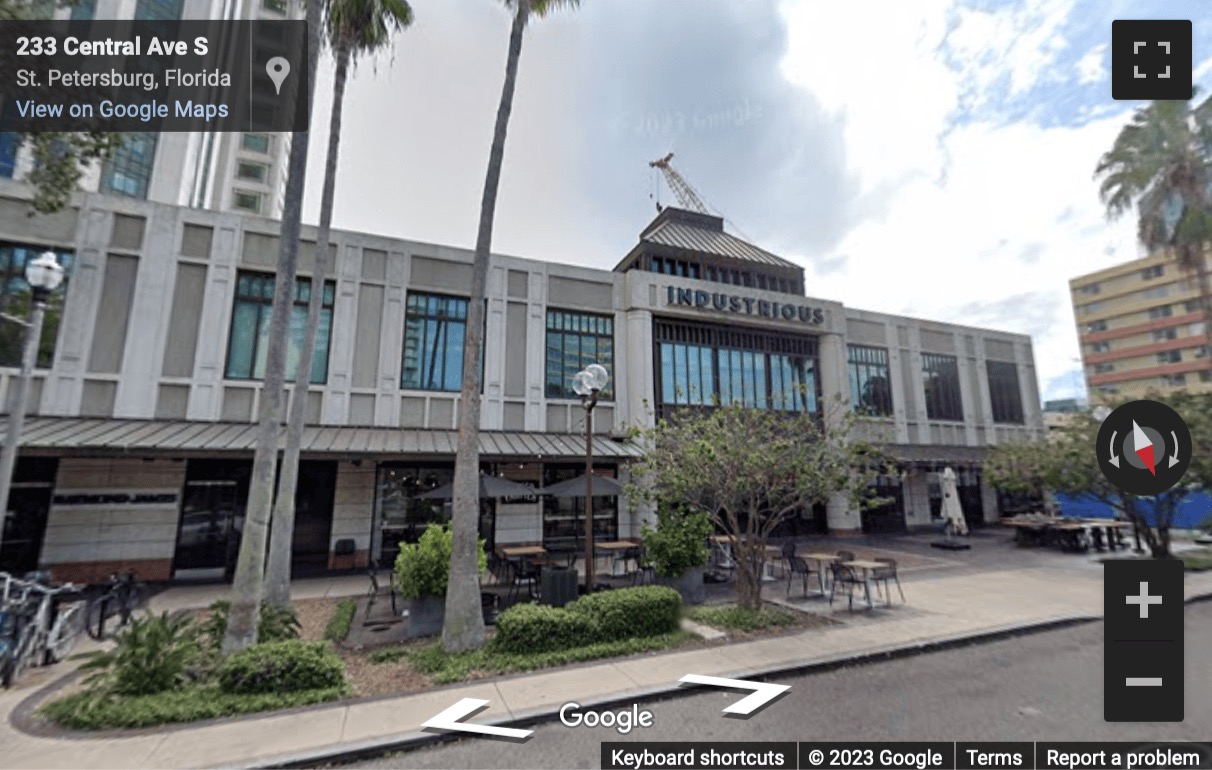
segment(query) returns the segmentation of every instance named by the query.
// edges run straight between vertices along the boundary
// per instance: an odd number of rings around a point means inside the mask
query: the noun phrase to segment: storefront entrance
[[[0,519],[3,523],[0,542],[0,571],[18,575],[38,569],[38,561],[45,533],[52,494],[58,466],[58,458],[19,457],[15,465],[13,480],[10,490],[7,515]]]
[[[884,501],[880,505],[864,508],[861,513],[862,519],[862,533],[867,534],[900,534],[906,532],[906,525],[904,513],[902,484],[899,477],[890,475],[879,475],[870,490],[873,496]]]

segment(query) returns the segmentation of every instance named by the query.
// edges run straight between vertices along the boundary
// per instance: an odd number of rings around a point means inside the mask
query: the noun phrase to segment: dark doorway
[[[802,508],[786,517],[771,531],[770,536],[774,538],[794,538],[824,534],[828,531],[827,518],[827,506],[822,503],[818,503],[809,508]]]
[[[294,530],[292,540],[292,576],[314,574],[328,570],[331,529],[332,525],[337,471],[337,461],[301,461],[298,476]]]
[[[182,510],[173,565],[173,579],[202,580],[229,579],[233,574],[238,553],[252,466],[251,461],[198,459],[188,461],[182,505]]]
[[[0,571],[20,575],[37,569],[42,548],[58,465],[58,458],[17,457],[6,515],[0,520],[3,524],[0,542]]]
[[[979,468],[959,468],[957,472],[957,491],[969,529],[982,528],[986,526],[983,505],[983,498],[981,484],[981,473]]]
[[[871,495],[884,501],[882,504],[862,509],[862,533],[867,534],[898,534],[906,532],[906,524],[903,510],[903,489],[899,477],[890,475],[879,475],[870,489]]]

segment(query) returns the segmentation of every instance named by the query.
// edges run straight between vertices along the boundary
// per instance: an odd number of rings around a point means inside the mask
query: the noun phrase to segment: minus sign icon
[[[1163,686],[1163,681],[1161,677],[1128,677],[1126,680],[1126,686],[1131,687],[1159,687]]]

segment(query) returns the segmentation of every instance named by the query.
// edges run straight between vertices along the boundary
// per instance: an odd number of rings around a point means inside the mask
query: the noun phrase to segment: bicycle
[[[49,575],[34,575],[34,580],[18,580],[6,575],[4,581],[6,601],[0,608],[0,684],[9,689],[30,667],[50,665],[67,659],[82,634],[88,604],[79,588],[69,583],[56,587],[49,586]]]
[[[127,626],[130,622],[134,612],[143,604],[145,592],[143,584],[137,581],[135,572],[129,571],[122,573],[113,573],[103,587],[103,592],[90,603],[86,623],[87,632],[95,641],[106,638],[106,623],[116,614],[119,618],[118,629]]]

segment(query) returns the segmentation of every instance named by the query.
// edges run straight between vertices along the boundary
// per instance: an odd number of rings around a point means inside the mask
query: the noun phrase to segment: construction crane
[[[696,192],[670,163],[674,156],[672,152],[662,158],[650,162],[650,167],[661,170],[669,186],[677,198],[682,207],[704,214],[712,213]],[[661,208],[658,200],[658,211]]]

